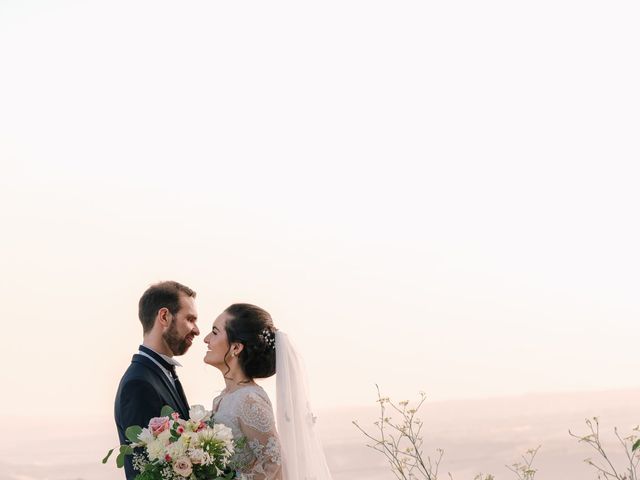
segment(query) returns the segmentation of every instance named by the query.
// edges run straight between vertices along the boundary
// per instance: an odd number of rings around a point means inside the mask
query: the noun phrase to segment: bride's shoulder
[[[271,405],[271,402],[267,393],[261,386],[256,384],[257,385],[250,385],[239,390],[240,396],[246,401],[261,402],[265,402]]]
[[[254,415],[258,415],[266,417],[273,417],[274,415],[273,407],[269,397],[265,390],[261,387],[257,385],[251,385],[240,390],[235,402],[242,414],[246,415],[250,412]]]
[[[238,417],[242,424],[264,433],[272,430],[275,426],[275,421],[273,408],[267,393],[259,386],[253,386],[244,388],[242,399],[239,402]]]
[[[212,402],[212,412],[215,413],[218,409],[221,401],[224,396],[224,393],[220,392],[217,396],[215,396]]]

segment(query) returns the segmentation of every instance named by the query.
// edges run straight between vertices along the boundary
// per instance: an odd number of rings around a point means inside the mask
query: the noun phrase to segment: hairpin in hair
[[[259,335],[259,336],[266,345],[271,349],[275,349],[275,336],[274,332],[267,328],[264,328]]]

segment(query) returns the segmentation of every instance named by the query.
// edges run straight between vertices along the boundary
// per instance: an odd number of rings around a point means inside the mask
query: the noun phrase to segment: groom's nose
[[[196,336],[200,334],[200,333],[199,329],[197,325],[194,325],[193,332],[195,336],[196,334]]]

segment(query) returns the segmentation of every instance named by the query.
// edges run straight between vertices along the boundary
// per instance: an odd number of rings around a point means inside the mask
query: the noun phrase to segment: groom
[[[138,353],[133,356],[131,364],[121,379],[115,399],[115,420],[121,445],[129,442],[125,439],[126,428],[135,424],[145,428],[151,418],[160,416],[163,405],[169,405],[184,418],[188,418],[189,405],[175,370],[180,364],[172,357],[184,354],[192,344],[194,337],[200,333],[196,324],[197,314],[194,301],[196,293],[188,287],[173,281],[167,281],[153,285],[144,292],[139,302],[139,316],[143,329],[143,343],[139,348]],[[127,456],[125,462],[125,471],[127,480],[132,480],[136,476],[131,456]]]

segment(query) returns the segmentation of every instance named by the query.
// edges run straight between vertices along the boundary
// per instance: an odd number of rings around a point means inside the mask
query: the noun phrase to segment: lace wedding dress
[[[214,420],[231,428],[235,439],[246,439],[244,447],[235,453],[233,460],[240,462],[238,472],[241,480],[332,480],[321,443],[315,431],[316,416],[312,413],[302,359],[286,333],[278,330],[275,335],[276,365],[277,427],[271,402],[262,387],[249,384],[227,394],[225,390],[213,401]]]
[[[255,385],[247,385],[229,393],[223,391],[213,402],[214,420],[231,428],[235,439],[245,438],[245,447],[237,451],[232,460],[242,466],[238,471],[241,480],[282,480],[283,476],[282,472],[281,449],[279,440],[277,435],[273,408],[267,394],[262,387]]]

